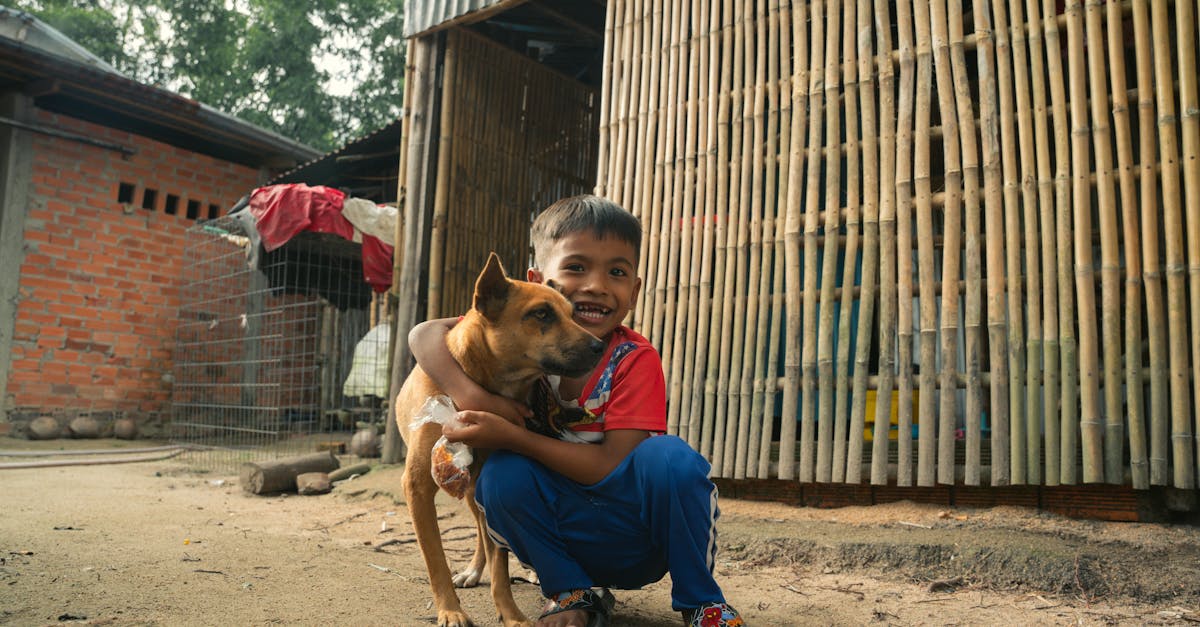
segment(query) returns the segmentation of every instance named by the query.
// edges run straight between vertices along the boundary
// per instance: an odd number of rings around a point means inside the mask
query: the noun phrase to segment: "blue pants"
[[[538,573],[544,595],[549,597],[560,592],[597,586],[633,589],[658,581],[669,571],[672,581],[672,605],[677,611],[725,599],[712,574],[716,547],[717,489],[708,477],[710,464],[678,437],[664,435],[646,439],[601,482],[584,486],[551,471],[536,461],[508,451],[496,451],[488,458],[477,481],[476,500],[485,513],[490,535]]]

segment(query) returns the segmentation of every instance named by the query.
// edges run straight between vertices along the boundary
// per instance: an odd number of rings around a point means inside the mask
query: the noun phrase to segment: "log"
[[[303,495],[316,495],[329,493],[331,489],[331,483],[330,476],[324,472],[309,472],[298,475],[295,479],[298,494]]]
[[[339,468],[340,463],[331,451],[262,462],[248,462],[243,465],[240,476],[240,482],[244,490],[252,494],[265,494],[297,490],[296,479],[298,475],[313,472],[329,472]]]
[[[366,463],[361,463],[350,466],[342,467],[328,473],[328,478],[330,482],[335,482],[350,478],[355,475],[363,475],[371,471],[371,465]]]

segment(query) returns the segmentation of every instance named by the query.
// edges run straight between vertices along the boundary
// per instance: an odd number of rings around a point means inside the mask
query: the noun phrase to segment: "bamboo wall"
[[[470,309],[474,283],[491,250],[497,252],[510,276],[523,279],[530,262],[529,230],[535,213],[560,198],[588,191],[596,168],[596,92],[470,31],[452,28],[447,34],[443,61],[438,162],[429,261],[428,318],[458,315]]]
[[[1200,107],[1197,83],[1197,7],[1189,2],[1048,0],[851,2],[609,0],[597,188],[640,216],[646,235],[640,256],[644,293],[630,323],[659,346],[668,380],[669,427],[711,459],[716,476],[903,485],[1121,483],[1196,488],[1200,381],[1189,368],[1200,359]],[[893,394],[897,424],[888,438]]]

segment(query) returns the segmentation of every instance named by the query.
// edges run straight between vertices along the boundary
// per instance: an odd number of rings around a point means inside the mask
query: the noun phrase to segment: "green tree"
[[[16,7],[33,13],[134,79],[163,87],[325,151],[388,123],[399,114],[403,84],[404,56],[401,3],[391,0],[316,0],[305,3],[279,0],[21,0]],[[354,85],[349,94],[329,93],[329,84]],[[345,75],[331,76],[327,67],[337,67]],[[330,59],[342,60],[335,66],[320,61]]]

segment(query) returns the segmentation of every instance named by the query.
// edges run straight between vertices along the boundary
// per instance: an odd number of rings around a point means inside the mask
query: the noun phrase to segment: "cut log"
[[[362,475],[368,473],[371,469],[371,465],[366,463],[362,463],[354,465],[340,468],[329,473],[329,481],[335,482],[347,479],[354,475]]]
[[[240,475],[240,481],[244,490],[252,494],[263,494],[297,490],[296,477],[301,474],[312,472],[329,472],[338,468],[340,464],[335,455],[330,451],[263,462],[249,462],[243,465]]]
[[[298,475],[295,480],[298,494],[303,495],[316,495],[329,493],[331,489],[331,483],[329,475],[324,472],[309,472]]]

